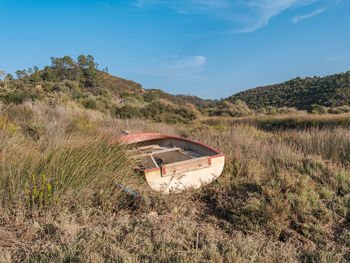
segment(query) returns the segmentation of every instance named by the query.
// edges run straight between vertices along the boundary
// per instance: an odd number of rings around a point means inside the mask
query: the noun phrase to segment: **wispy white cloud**
[[[300,8],[306,6],[319,2],[334,2],[331,0],[244,0],[165,0],[136,0],[135,5],[140,8],[145,8],[155,6],[162,8],[170,8],[180,13],[194,14],[204,14],[216,17],[230,22],[234,28],[233,32],[237,33],[252,32],[267,25],[272,18],[285,11],[290,9],[295,11]],[[326,10],[325,8],[322,12]]]
[[[184,57],[180,56],[171,56],[153,59],[148,67],[140,70],[139,73],[146,75],[149,75],[161,77],[166,77],[186,79],[196,78],[199,77],[207,61],[206,57],[199,55],[195,56]]]
[[[292,23],[297,23],[302,20],[310,18],[323,12],[328,8],[320,8],[322,9],[318,9],[308,14],[299,16],[295,16],[292,21],[294,22]]]
[[[263,27],[267,25],[272,18],[285,11],[292,8],[298,8],[303,6],[309,5],[319,0],[252,0],[247,2],[248,8],[246,13],[247,21],[247,26],[234,31],[242,34],[243,33],[252,32]]]

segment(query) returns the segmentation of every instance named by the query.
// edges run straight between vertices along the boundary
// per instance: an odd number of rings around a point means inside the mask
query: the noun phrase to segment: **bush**
[[[44,91],[48,92],[52,92],[53,88],[54,90],[55,83],[50,81],[47,81],[43,83],[43,87]]]
[[[119,118],[125,119],[132,118],[139,118],[143,116],[139,108],[129,105],[124,105],[126,106],[119,107],[115,107],[114,110],[114,115]]]
[[[330,108],[328,111],[329,113],[336,114],[349,113],[350,111],[350,106],[345,105],[343,106],[336,107],[334,108]]]
[[[36,99],[40,99],[40,98],[39,94],[32,92],[28,90],[24,90],[16,89],[13,93],[9,93],[5,95],[0,97],[0,99],[6,103],[9,103],[20,104],[27,100],[29,100],[33,101]]]
[[[152,92],[148,91],[150,92],[147,92],[147,93],[143,95],[143,98],[145,102],[149,102],[156,101],[158,99],[158,95],[156,93]]]
[[[208,114],[211,116],[222,116],[241,117],[250,115],[254,113],[252,110],[250,110],[246,103],[240,100],[238,100],[231,103],[228,101],[223,101],[214,106],[210,113]]]
[[[82,104],[85,108],[90,109],[97,109],[97,107],[96,100],[92,98],[86,98],[88,99],[84,99],[82,102]]]
[[[276,115],[277,113],[277,109],[275,107],[269,106],[267,107],[266,108],[266,114],[269,115]]]
[[[55,83],[53,89],[52,87],[52,92],[59,92],[68,93],[70,90],[68,86],[66,86],[65,82],[57,82],[59,83]]]
[[[64,81],[65,87],[66,85],[69,89],[71,93],[72,92],[75,90],[80,90],[79,87],[79,83],[78,81],[66,80]]]
[[[294,114],[305,113],[302,111],[298,111],[296,108],[292,107],[280,107],[282,108],[277,108],[276,110],[278,114]]]
[[[311,112],[314,114],[324,114],[328,112],[328,108],[324,106],[318,105],[312,105],[311,108]]]

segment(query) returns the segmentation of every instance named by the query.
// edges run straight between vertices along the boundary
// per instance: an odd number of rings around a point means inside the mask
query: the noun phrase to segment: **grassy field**
[[[226,126],[239,125],[245,124],[267,131],[273,131],[290,129],[303,130],[312,128],[316,128],[320,129],[325,128],[350,128],[350,113],[334,114],[313,114],[301,113],[299,114],[287,114],[275,115],[257,114],[252,116],[231,118],[225,117],[205,117],[200,120],[201,123],[206,124],[212,126],[218,126],[222,125]]]
[[[350,257],[350,131],[343,125],[320,125],[300,127],[285,126],[280,129],[270,129],[257,125],[258,121],[226,120],[220,119],[173,126],[134,119],[124,120],[116,119],[96,111],[84,109],[72,102],[49,106],[42,102],[0,106],[0,262],[348,262]],[[204,142],[226,153],[227,158],[223,175],[215,182],[199,190],[190,190],[178,195],[161,195],[150,190],[142,177],[134,173],[132,160],[122,145],[110,145],[110,141],[126,129],[134,132],[147,131],[178,135]],[[136,199],[114,185],[115,181],[138,192],[144,199]],[[298,122],[313,116],[284,117]],[[275,122],[277,118],[264,117],[266,122]]]

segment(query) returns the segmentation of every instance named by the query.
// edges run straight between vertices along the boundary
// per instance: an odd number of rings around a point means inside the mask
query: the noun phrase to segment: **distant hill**
[[[199,107],[208,105],[210,101],[202,99],[198,97],[189,95],[172,95],[158,89],[153,89],[145,90],[141,84],[112,75],[105,71],[97,70],[97,64],[91,55],[85,56],[81,54],[76,61],[68,56],[60,58],[51,57],[51,65],[40,69],[36,67],[25,70],[20,70],[16,71],[17,78],[9,74],[6,76],[4,81],[0,81],[0,100],[6,102],[21,103],[23,100],[41,98],[57,93],[63,93],[72,96],[73,98],[103,95],[110,95],[119,102],[123,102],[132,101],[132,98],[138,100],[142,99],[146,102],[150,102],[157,99],[161,99],[177,105],[193,104],[195,106]],[[5,71],[0,71],[2,76]]]
[[[75,60],[68,56],[59,58],[51,57],[51,66],[47,66],[42,69],[35,67],[24,70],[20,70],[16,71],[16,78],[9,74],[5,76],[4,80],[0,80],[0,101],[6,104],[20,104],[25,101],[32,100],[42,100],[51,104],[60,103],[71,100],[81,105],[86,108],[106,112],[121,118],[142,118],[151,119],[157,121],[164,121],[169,123],[184,122],[196,119],[200,114],[196,107],[207,105],[206,101],[194,96],[180,95],[172,95],[160,90],[147,90],[143,89],[141,84],[109,74],[106,69],[102,71],[98,69],[98,65],[95,61],[94,57],[90,55],[87,56],[81,55]]]
[[[105,72],[99,71],[100,76],[103,78],[103,86],[107,88],[111,93],[117,96],[120,96],[121,94],[129,92],[138,94],[147,92],[142,88],[142,85],[133,81],[124,79],[116,76],[110,75],[109,73]]]
[[[284,83],[255,88],[238,93],[226,99],[232,103],[238,100],[245,102],[249,108],[256,110],[269,106],[278,107],[294,107],[300,110],[310,110],[312,105],[320,105],[328,107],[334,107],[344,105],[350,105],[350,71],[347,72],[324,77],[302,78],[299,77],[285,82]]]
[[[91,55],[81,55],[75,60],[68,56],[58,58],[52,57],[50,65],[41,69],[35,67],[24,70],[18,70],[15,77],[8,73],[0,83],[0,101],[6,104],[20,104],[25,101],[43,100],[51,104],[60,103],[71,100],[86,108],[108,113],[121,118],[143,118],[170,123],[185,122],[208,116],[239,117],[262,113],[275,115],[295,112],[299,110],[307,110],[316,113],[339,113],[350,112],[350,94],[350,72],[323,77],[303,78],[296,78],[280,84],[276,84],[244,91],[222,100],[206,100],[190,95],[175,95],[169,94],[159,89],[144,89],[141,84],[109,74],[107,69],[99,70],[98,65]],[[5,73],[1,70],[0,75]]]
[[[180,98],[184,101],[191,103],[198,107],[205,107],[210,105],[213,101],[211,100],[205,100],[200,98],[196,96],[188,95],[176,95],[176,97]]]

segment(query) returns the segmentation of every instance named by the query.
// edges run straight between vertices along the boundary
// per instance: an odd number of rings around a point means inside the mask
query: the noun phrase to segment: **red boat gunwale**
[[[200,145],[216,153],[214,156],[208,156],[208,162],[211,163],[211,159],[221,157],[226,155],[213,148],[203,143],[186,138],[175,136],[163,135],[159,133],[133,133],[135,134],[130,134],[119,137],[112,141],[112,143],[117,143],[117,142],[130,144],[137,143],[150,140],[163,139],[169,138],[172,139],[176,139],[185,141]],[[159,167],[157,168],[152,168],[144,170],[141,171],[145,172],[150,172],[158,170],[159,170],[163,167]]]

